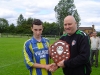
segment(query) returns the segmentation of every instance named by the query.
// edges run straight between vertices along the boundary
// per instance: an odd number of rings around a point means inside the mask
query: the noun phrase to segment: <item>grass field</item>
[[[0,75],[29,75],[29,73],[27,69],[26,68],[25,64],[24,63],[22,51],[23,50],[23,46],[24,42],[29,38],[0,38]],[[96,69],[93,65],[92,70],[92,71],[91,75],[100,75],[100,50],[99,52],[99,67],[97,68]],[[62,70],[60,67],[54,74],[55,75],[63,75]],[[55,40],[51,40],[51,43],[55,42],[53,41]]]

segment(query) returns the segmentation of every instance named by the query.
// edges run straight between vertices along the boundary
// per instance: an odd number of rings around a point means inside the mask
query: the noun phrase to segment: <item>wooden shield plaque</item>
[[[69,44],[64,41],[60,40],[56,42],[50,46],[50,53],[51,57],[55,63],[59,63],[57,62],[64,60],[68,60],[70,56],[69,45]]]

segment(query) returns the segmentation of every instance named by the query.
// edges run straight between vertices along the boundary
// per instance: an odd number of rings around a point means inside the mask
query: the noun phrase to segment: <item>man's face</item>
[[[76,22],[72,21],[74,20],[65,19],[64,22],[64,28],[65,32],[68,32],[66,33],[70,35],[74,34],[77,28],[77,26]]]
[[[43,30],[43,26],[41,25],[33,25],[33,27],[31,27],[32,32],[33,30],[33,35],[38,38],[39,36],[40,38]]]
[[[93,32],[93,36],[97,36],[97,33],[95,32]]]

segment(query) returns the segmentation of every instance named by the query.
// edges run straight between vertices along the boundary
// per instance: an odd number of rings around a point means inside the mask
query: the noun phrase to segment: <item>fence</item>
[[[32,36],[32,34],[1,34],[0,32],[0,37],[13,38],[31,38]],[[42,35],[43,37],[56,40],[60,37],[56,35]]]

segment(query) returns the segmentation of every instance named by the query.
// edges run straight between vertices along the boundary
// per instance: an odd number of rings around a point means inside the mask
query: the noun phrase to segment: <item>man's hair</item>
[[[31,27],[33,27],[33,25],[42,25],[44,23],[39,19],[34,19],[32,23]]]
[[[89,35],[93,34],[93,32],[90,32]]]

